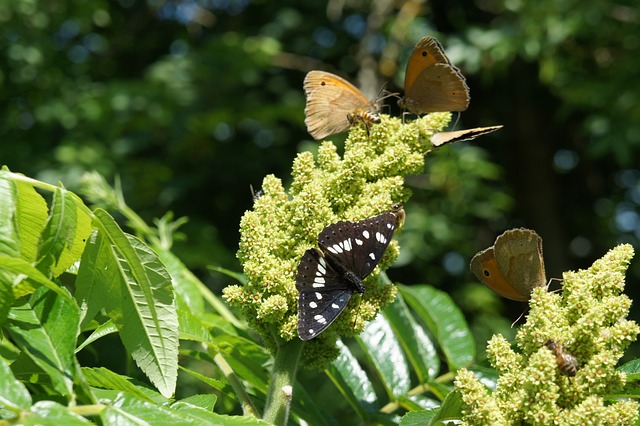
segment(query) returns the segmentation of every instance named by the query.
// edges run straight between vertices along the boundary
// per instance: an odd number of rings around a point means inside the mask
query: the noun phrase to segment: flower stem
[[[304,342],[298,339],[294,339],[279,346],[275,355],[271,379],[264,411],[263,420],[264,420],[276,425],[287,425],[290,404],[292,400],[292,392],[301,352]]]

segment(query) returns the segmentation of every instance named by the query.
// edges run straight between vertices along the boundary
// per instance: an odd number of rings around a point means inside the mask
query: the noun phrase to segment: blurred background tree
[[[525,306],[498,298],[474,280],[467,267],[472,254],[492,244],[497,234],[510,227],[527,226],[543,236],[548,277],[560,277],[563,270],[585,267],[619,241],[637,246],[640,235],[640,84],[640,12],[635,1],[558,0],[392,1],[331,0],[327,2],[224,0],[130,0],[79,2],[24,0],[1,0],[0,5],[0,162],[17,172],[77,189],[82,172],[96,170],[110,179],[120,175],[128,203],[148,220],[170,210],[190,218],[174,251],[215,290],[229,284],[227,277],[207,272],[206,265],[214,264],[237,270],[238,224],[243,211],[252,207],[250,185],[258,189],[263,176],[272,172],[286,181],[296,152],[317,147],[304,128],[302,81],[307,71],[321,68],[345,76],[373,97],[386,81],[388,90],[401,92],[405,62],[416,40],[428,34],[441,40],[452,62],[461,68],[471,89],[471,107],[459,117],[458,129],[504,123],[502,131],[469,143],[460,143],[431,153],[424,174],[409,179],[415,195],[407,205],[408,222],[400,241],[405,250],[390,278],[409,284],[428,283],[449,291],[467,314],[481,342],[496,330],[504,332]],[[640,262],[633,262],[627,292],[636,300],[640,295]],[[401,113],[392,99],[387,112]]]

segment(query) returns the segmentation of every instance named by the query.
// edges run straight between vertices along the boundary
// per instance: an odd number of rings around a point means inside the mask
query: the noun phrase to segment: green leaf
[[[377,406],[377,398],[373,385],[355,357],[352,354],[347,346],[338,339],[337,346],[340,351],[340,355],[325,371],[334,384],[347,402],[363,421],[368,418],[369,415],[366,410],[373,411]]]
[[[440,363],[437,352],[432,342],[423,329],[414,319],[401,294],[398,294],[397,299],[382,312],[392,328],[395,336],[398,340],[402,347],[417,376],[420,383],[424,383],[437,376],[440,368]]]
[[[79,321],[79,310],[75,304],[41,287],[30,299],[10,310],[7,328],[15,343],[35,364],[48,374],[56,391],[62,395],[69,397],[73,394],[73,380],[75,368],[74,361],[74,353]]]
[[[460,420],[462,416],[462,399],[458,391],[454,391],[449,393],[434,417],[431,420],[430,425],[440,424],[443,422],[453,420]]]
[[[102,367],[100,368],[92,368],[84,367],[81,369],[86,381],[90,386],[103,389],[117,390],[119,392],[125,392],[145,400],[154,401],[149,396],[133,383],[131,378],[126,376],[120,375],[112,371]]]
[[[112,405],[107,407],[101,414],[102,423],[119,426],[149,424],[156,426],[164,426],[189,425],[200,426],[204,424],[208,425],[243,426],[265,426],[270,425],[254,417],[227,416],[214,413],[194,405],[181,402],[168,407],[154,404],[124,394],[117,396]]]
[[[0,253],[12,257],[20,257],[20,238],[16,222],[17,194],[17,190],[14,182],[6,177],[6,171],[0,172],[0,200],[3,200],[0,204]]]
[[[212,394],[196,394],[180,400],[175,403],[174,407],[178,404],[187,404],[201,408],[209,411],[213,411],[217,399],[216,395]]]
[[[86,340],[82,344],[78,346],[75,352],[78,353],[87,346],[101,338],[107,335],[119,332],[113,321],[109,320],[104,323],[98,326]]]
[[[377,371],[381,379],[381,383],[385,388],[391,400],[409,391],[411,383],[408,366],[400,345],[389,323],[384,316],[378,315],[374,320],[368,323],[366,328],[357,339],[364,351],[366,356],[371,360]]]
[[[17,192],[17,199],[16,216],[20,239],[20,256],[28,262],[35,262],[37,258],[38,246],[41,236],[47,220],[48,205],[42,196],[29,183],[15,180]]]
[[[495,369],[481,366],[475,366],[469,369],[476,377],[480,382],[490,389],[495,390],[497,382],[499,375]]]
[[[402,418],[400,422],[400,426],[423,426],[432,424],[432,420],[437,413],[438,409],[434,408],[435,409],[431,409],[423,411],[415,411],[405,414]]]
[[[53,269],[53,275],[56,277],[64,272],[79,259],[83,252],[87,241],[92,231],[92,219],[82,201],[74,194],[60,188],[56,193],[60,192],[64,198],[64,204],[69,214],[65,216],[64,224],[71,230],[73,230],[72,234],[68,235],[67,244],[64,244]],[[75,219],[74,223],[69,223],[71,218]]]
[[[5,360],[0,357],[0,377],[2,378],[0,381],[0,406],[5,410],[10,410],[14,412],[18,415],[20,411],[28,409],[32,404],[32,399],[27,389],[23,383],[15,378],[14,374]]]
[[[263,347],[250,340],[239,336],[221,335],[214,338],[216,346],[208,345],[212,350],[216,350],[223,355],[227,362],[238,376],[245,380],[262,393],[266,394],[268,388],[269,378],[265,366],[267,362],[271,361],[271,356]]]
[[[237,400],[236,396],[233,393],[230,385],[222,381],[202,374],[182,366],[180,366],[180,370],[183,371],[215,389],[217,389],[221,391],[234,400]]]
[[[626,363],[618,368],[617,370],[626,373],[627,377],[627,382],[631,382],[640,380],[640,359],[636,359]]]
[[[177,296],[177,308],[188,310],[196,314],[205,313],[203,297],[200,290],[200,285],[204,286],[196,276],[183,264],[181,260],[170,251],[157,246],[153,247],[172,278],[173,286],[175,292]]]
[[[0,326],[2,326],[5,322],[9,311],[14,302],[13,287],[14,280],[16,275],[8,273],[2,270],[2,264],[3,256],[0,256]]]
[[[407,287],[403,285],[398,285],[399,291],[410,306],[427,325],[436,338],[445,355],[450,369],[454,370],[472,363],[475,356],[475,344],[467,323],[459,309],[447,294],[430,286],[424,285]]]
[[[47,288],[62,297],[70,301],[74,301],[70,294],[48,278],[41,272],[24,259],[5,256],[0,255],[0,271],[5,271],[14,276],[23,275],[23,284],[27,281],[28,287],[14,283],[13,291],[13,295],[16,299],[32,293],[36,289],[30,284],[33,282]],[[28,278],[25,282],[24,278]]]
[[[214,271],[219,272],[227,276],[236,280],[240,283],[243,284],[247,284],[248,280],[244,274],[233,271],[216,265],[212,265],[208,268]]]
[[[78,221],[76,208],[74,200],[64,188],[56,188],[53,199],[48,219],[39,242],[37,268],[46,275],[50,275],[49,270],[54,268],[59,262],[59,260],[65,250],[68,252],[73,245]],[[64,265],[64,269],[56,271],[58,274],[62,273],[75,259],[72,262]],[[88,232],[84,237],[88,236]]]
[[[106,250],[104,242],[98,254],[98,258],[105,256],[109,258],[106,262],[118,266],[103,273],[111,275],[106,283],[94,282],[103,288],[103,294],[110,289],[107,285],[114,283],[120,287],[117,292],[121,296],[116,301],[110,293],[108,300],[108,314],[119,329],[121,339],[138,366],[165,397],[170,397],[175,390],[178,366],[178,321],[171,284],[171,279],[166,270],[153,251],[138,239],[123,232],[108,213],[100,209],[95,209],[96,222],[110,249]]]
[[[92,425],[93,423],[81,416],[73,412],[72,409],[52,401],[40,401],[31,407],[29,415],[26,418],[23,424],[26,426],[58,426],[63,425],[67,426],[84,425]]]

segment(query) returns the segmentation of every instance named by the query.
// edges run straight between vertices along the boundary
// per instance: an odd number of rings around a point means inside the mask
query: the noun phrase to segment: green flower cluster
[[[621,391],[627,375],[614,369],[624,351],[637,336],[639,329],[635,322],[626,319],[632,301],[622,293],[624,286],[624,274],[634,253],[631,245],[620,245],[610,251],[588,269],[564,274],[562,293],[548,292],[543,288],[535,289],[530,300],[530,312],[526,322],[517,332],[516,343],[521,352],[517,354],[502,336],[494,336],[489,343],[487,351],[489,359],[500,375],[492,395],[469,370],[461,369],[454,384],[461,393],[464,404],[464,424],[485,424],[498,425],[502,424],[567,425],[595,424],[602,425],[634,425],[638,418],[638,403],[630,400],[605,401],[605,395],[613,395]],[[574,378],[562,373],[556,357],[544,344],[550,338],[564,346],[562,351],[575,356],[580,365]]]
[[[429,139],[432,134],[441,130],[450,121],[451,113],[433,113],[406,124],[400,119],[381,115],[381,123],[368,130],[362,125],[353,127],[345,143],[343,156],[339,155],[337,147],[330,142],[323,142],[318,149],[317,158],[310,152],[299,153],[293,164],[292,181],[288,194],[279,179],[272,175],[266,176],[262,185],[263,194],[255,200],[253,210],[245,212],[240,225],[241,236],[238,254],[248,282],[242,286],[232,285],[224,289],[223,296],[228,303],[241,309],[250,326],[260,334],[269,350],[274,352],[279,344],[297,338],[298,293],[295,286],[296,273],[300,259],[306,250],[317,245],[317,236],[324,227],[341,220],[356,221],[388,211],[395,203],[406,201],[410,194],[403,186],[405,175],[423,172],[425,154],[432,148]],[[365,281],[367,290],[362,297],[357,293],[345,310],[328,330],[306,344],[302,356],[308,365],[323,368],[339,354],[335,344],[337,335],[353,335],[362,331],[366,323],[394,299],[396,288],[379,282],[377,271],[386,269],[398,256],[398,245],[394,240],[378,267]]]

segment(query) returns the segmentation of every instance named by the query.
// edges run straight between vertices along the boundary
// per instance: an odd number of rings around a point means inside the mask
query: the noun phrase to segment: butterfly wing
[[[430,140],[431,140],[432,145],[438,147],[448,143],[470,140],[483,135],[493,132],[503,127],[502,125],[496,126],[484,127],[455,131],[439,132],[432,135]]]
[[[527,300],[533,288],[546,286],[546,278],[542,248],[542,239],[537,233],[528,229],[521,228],[504,231],[504,233],[497,237],[494,247],[496,261],[499,269],[519,292],[527,296]]]
[[[435,64],[420,75],[410,90],[405,93],[405,100],[404,104],[408,110],[414,113],[422,113],[452,111],[463,111],[467,109],[470,101],[469,89],[462,74],[456,68],[449,64]]]
[[[355,222],[342,221],[329,225],[319,234],[318,243],[323,252],[335,259],[348,270],[356,274],[362,280],[371,273],[382,257],[390,242],[398,223],[399,212],[387,212],[380,215]]]
[[[472,259],[470,265],[470,269],[479,281],[483,283],[492,290],[501,296],[512,300],[521,301],[527,301],[530,296],[521,294],[510,282],[504,274],[499,269],[494,253],[493,246],[477,253]]]
[[[339,76],[323,71],[312,71],[307,74],[304,83],[304,89],[306,97],[305,122],[308,132],[316,139],[322,139],[328,136],[348,130],[351,125],[349,118],[355,111],[365,111],[377,112],[377,105],[370,102],[359,89]]]
[[[342,278],[341,274],[334,270],[318,249],[309,249],[304,254],[300,262],[297,273],[296,287],[299,292],[298,311],[298,333],[300,338],[305,341],[313,338],[322,332],[333,323],[346,306],[354,292]]]
[[[398,102],[401,107],[417,114],[441,111],[462,111],[467,109],[470,100],[468,87],[463,76],[457,68],[450,63],[441,45],[435,38],[425,37],[417,43],[408,61],[405,76],[405,96]]]

